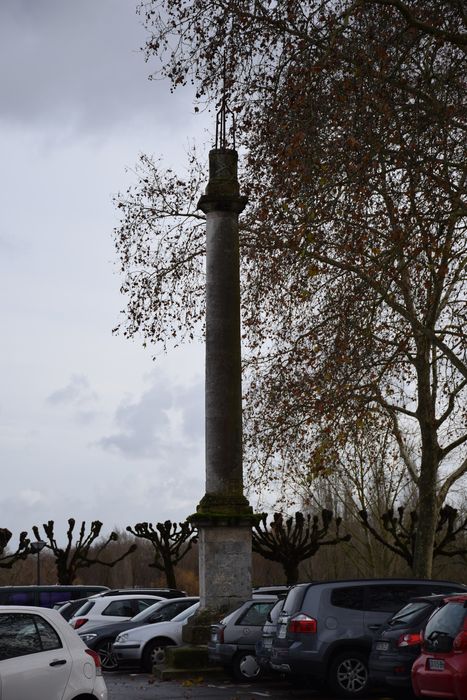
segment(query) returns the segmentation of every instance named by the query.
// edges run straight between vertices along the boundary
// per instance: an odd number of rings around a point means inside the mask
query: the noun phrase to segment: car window
[[[133,610],[131,600],[119,600],[110,602],[104,609],[101,614],[104,616],[112,616],[133,617]]]
[[[62,646],[59,638],[54,629],[44,620],[38,616],[18,613],[2,613],[0,616],[0,660],[4,660],[34,653],[38,653],[46,650],[58,648]]]
[[[139,612],[132,618],[132,621],[139,622],[144,621],[148,621],[148,617],[153,613],[158,614],[163,611],[160,609],[165,607],[166,601],[160,601],[157,603],[153,604]]]
[[[236,624],[256,626],[263,626],[266,621],[267,616],[274,604],[274,602],[258,602],[251,605],[239,619]]]
[[[193,604],[191,603],[176,602],[176,603],[169,604],[164,606],[160,609],[156,611],[153,611],[147,619],[148,623],[152,623],[162,621],[168,621],[173,619],[177,615],[188,607],[189,607]]]
[[[396,625],[402,623],[409,625],[416,622],[421,618],[425,617],[429,612],[433,611],[434,605],[427,602],[414,602],[408,604],[398,611],[389,619],[388,624],[391,625]]]
[[[364,586],[350,586],[348,587],[341,587],[333,589],[331,593],[331,605],[338,607],[356,610],[365,610],[364,595]]]
[[[76,610],[75,615],[80,617],[88,614],[93,607],[94,607],[95,603],[94,601],[88,601],[83,605]]]
[[[198,609],[199,605],[199,603],[195,603],[183,611],[173,618],[172,617],[172,621],[176,621],[175,622],[184,620],[191,616]]]
[[[154,601],[154,599],[149,598],[151,599],[140,599],[135,601],[136,607],[139,613],[140,612],[144,610],[146,610],[151,606],[153,605]]]
[[[40,637],[43,651],[61,648],[62,644],[60,639],[57,633],[49,623],[40,616],[35,616],[34,618]]]
[[[24,591],[22,592],[13,592],[9,593],[8,598],[8,604],[15,605],[35,605],[35,593],[32,591]]]
[[[39,605],[42,607],[48,607],[52,608],[56,603],[61,602],[68,598],[71,599],[71,593],[67,594],[59,591],[39,591]]]
[[[365,609],[369,611],[390,612],[395,612],[399,609],[413,597],[419,594],[419,587],[415,584],[384,584],[378,585],[372,585],[366,586],[366,590]]]

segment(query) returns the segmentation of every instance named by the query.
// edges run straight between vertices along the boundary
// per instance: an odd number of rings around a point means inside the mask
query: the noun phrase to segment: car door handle
[[[373,631],[377,630],[382,626],[378,624],[374,624],[372,625],[368,625],[368,629],[369,629]]]
[[[58,660],[59,659],[52,661],[49,665],[53,667],[63,665],[67,663],[66,659],[62,659]]]

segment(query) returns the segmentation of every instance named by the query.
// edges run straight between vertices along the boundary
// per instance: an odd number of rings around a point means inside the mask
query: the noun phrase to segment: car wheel
[[[363,652],[353,652],[349,651],[337,655],[332,661],[329,669],[328,678],[328,684],[333,693],[339,697],[356,697],[362,695],[368,688],[369,681],[368,666],[368,658]]]
[[[143,653],[142,662],[143,669],[147,672],[151,672],[154,665],[157,664],[161,664],[165,662],[165,650],[167,646],[171,646],[170,642],[155,639],[149,642],[146,646]]]
[[[263,674],[263,670],[259,665],[253,652],[240,652],[233,657],[232,666],[232,674],[237,682],[249,682],[260,679]]]
[[[112,649],[114,639],[108,638],[101,641],[96,649],[101,661],[102,669],[105,671],[112,671],[118,669],[118,664],[117,659]]]

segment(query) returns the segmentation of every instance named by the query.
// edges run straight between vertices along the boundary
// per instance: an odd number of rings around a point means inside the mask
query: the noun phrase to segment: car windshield
[[[415,621],[424,614],[433,609],[433,607],[430,603],[424,602],[415,602],[413,603],[409,603],[396,613],[393,616],[388,622],[389,625],[393,626],[401,623],[410,624]]]
[[[184,620],[189,617],[196,611],[199,606],[199,601],[183,611],[173,618],[172,617],[172,622],[175,622]]]
[[[154,612],[163,607],[167,604],[167,600],[163,600],[156,603],[148,607],[141,611],[132,618],[131,617],[131,622],[138,622],[143,621]]]

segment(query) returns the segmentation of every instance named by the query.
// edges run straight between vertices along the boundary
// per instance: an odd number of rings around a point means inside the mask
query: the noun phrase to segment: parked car
[[[381,629],[374,638],[369,659],[369,672],[371,682],[375,685],[402,689],[409,692],[412,686],[411,679],[411,671],[413,663],[420,653],[422,632],[428,620],[435,610],[443,605],[446,599],[446,595],[432,595],[415,598],[400,610],[395,613]]]
[[[166,588],[141,588],[138,587],[134,588],[110,589],[104,591],[99,595],[106,596],[110,596],[126,594],[151,595],[157,596],[163,598],[178,598],[187,596],[186,592],[178,589]]]
[[[261,636],[263,626],[270,611],[277,601],[277,596],[258,596],[247,601],[234,611],[221,620],[218,624],[211,625],[211,633],[208,645],[208,656],[211,661],[222,666],[233,675],[236,680],[242,682],[259,679],[264,671],[256,659],[256,643]]]
[[[273,671],[270,664],[270,660],[273,640],[277,632],[277,624],[285,602],[285,596],[278,599],[267,615],[266,620],[263,626],[260,637],[256,643],[255,653],[257,662],[264,672],[268,672]]]
[[[87,602],[89,598],[120,595],[147,595],[165,599],[174,598],[187,597],[187,592],[176,589],[162,588],[138,588],[116,589],[109,589],[102,587],[104,590],[89,595],[76,600],[61,600],[52,606],[59,611],[65,619],[69,620],[73,617],[75,612]]]
[[[87,596],[89,597],[80,598],[76,600],[64,601],[57,603],[52,607],[57,610],[58,610],[64,619],[68,621],[74,616],[75,612],[79,610],[88,600],[95,596]]]
[[[88,597],[100,593],[108,591],[108,587],[93,585],[60,585],[55,585],[6,586],[0,586],[0,605],[23,605],[53,608],[58,603],[64,603],[68,601]]]
[[[74,616],[70,619],[69,624],[76,630],[84,628],[88,631],[93,628],[109,622],[125,619],[130,619],[140,612],[156,602],[163,599],[156,596],[141,595],[119,595],[117,596],[101,597],[89,598],[85,604],[75,612]]]
[[[165,650],[167,646],[176,646],[182,644],[182,629],[190,617],[195,613],[199,606],[199,601],[179,614],[171,620],[142,626],[119,633],[113,645],[113,651],[118,663],[119,667],[132,666],[142,667],[145,671],[151,671],[154,664],[163,662],[165,658]]]
[[[385,624],[389,617],[411,599],[416,596],[467,590],[465,586],[448,581],[436,581],[412,579],[372,579],[361,580],[315,582],[296,585],[289,591],[279,620],[277,632],[272,644],[271,659],[272,668],[300,677],[312,676],[318,684],[325,681],[328,688],[339,697],[355,697],[366,693],[369,685],[368,660],[374,635]]]
[[[0,662],[1,700],[51,700],[56,697],[62,700],[71,700],[79,697],[89,700],[107,700],[107,691],[102,675],[99,657],[97,653],[87,648],[76,633],[57,611],[51,609],[28,606],[11,606],[0,606]]]
[[[143,625],[171,620],[180,613],[197,602],[199,597],[187,597],[163,599],[145,609],[129,620],[124,620],[105,624],[94,628],[88,632],[78,630],[79,635],[89,648],[93,649],[99,653],[103,670],[108,671],[118,669],[118,663],[112,648],[114,642],[118,634],[127,630]]]
[[[423,636],[422,651],[412,668],[412,679],[413,691],[417,697],[426,696],[434,696],[438,698],[450,698],[454,700],[467,700],[467,594],[462,596],[451,596],[446,599],[446,603],[436,611],[427,623]]]

